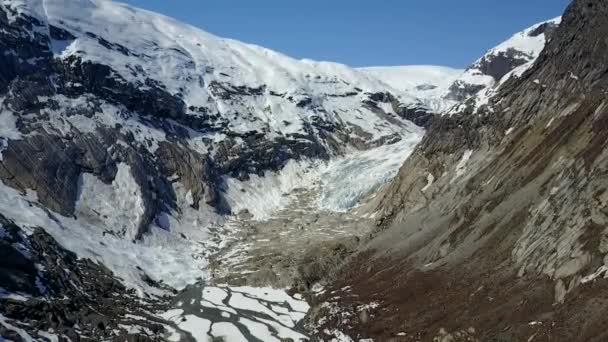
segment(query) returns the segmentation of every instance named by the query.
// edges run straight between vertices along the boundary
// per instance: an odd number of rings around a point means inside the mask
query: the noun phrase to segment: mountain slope
[[[64,60],[75,57],[83,61],[107,65],[123,79],[140,87],[151,82],[185,102],[184,115],[197,117],[218,114],[227,121],[227,128],[233,132],[243,134],[254,130],[272,135],[305,134],[305,125],[317,120],[333,125],[357,125],[377,139],[395,132],[378,125],[383,121],[372,114],[363,120],[348,112],[343,112],[345,108],[360,107],[366,93],[385,92],[388,88],[376,79],[362,74],[344,65],[310,61],[298,61],[264,48],[218,37],[157,14],[106,1],[67,2],[47,0],[43,2],[44,12],[39,14],[50,25],[67,32],[74,37],[64,40],[52,39],[53,52]],[[417,101],[412,96],[403,99],[408,103]],[[107,24],[103,30],[99,30],[99,22]]]
[[[405,340],[476,341],[504,340],[509,341],[605,341],[607,276],[605,195],[608,142],[605,132],[606,107],[608,6],[602,1],[577,0],[570,5],[552,38],[536,60],[521,76],[506,81],[489,103],[495,110],[474,115],[467,112],[444,116],[434,121],[426,136],[376,203],[379,217],[377,235],[336,277],[326,293],[350,284],[349,295],[336,300],[327,295],[317,299],[325,303],[310,311],[318,314],[309,319],[320,333],[341,330],[354,338],[390,339],[401,335]],[[370,304],[364,314],[355,314],[362,304]],[[353,317],[345,323],[338,318]]]

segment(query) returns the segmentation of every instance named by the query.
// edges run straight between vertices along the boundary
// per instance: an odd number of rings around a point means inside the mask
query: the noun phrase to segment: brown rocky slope
[[[379,212],[378,229],[375,238],[344,267],[343,271],[317,299],[318,304],[309,317],[310,324],[322,338],[337,329],[356,339],[368,338],[383,341],[608,341],[608,282],[603,279],[608,269],[608,177],[608,95],[608,3],[600,0],[575,0],[568,8],[559,27],[534,66],[523,75],[506,83],[487,107],[474,114],[445,116],[434,121],[423,141],[401,169],[399,175],[377,201],[375,210]],[[332,298],[332,290],[347,287],[350,295]]]

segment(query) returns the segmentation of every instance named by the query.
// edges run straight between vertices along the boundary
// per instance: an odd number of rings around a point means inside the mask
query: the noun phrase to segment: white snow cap
[[[102,0],[26,0],[10,1],[4,0],[3,4],[26,14],[38,17],[41,21],[70,32],[76,39],[50,41],[52,50],[59,59],[77,56],[83,60],[108,65],[122,78],[140,87],[146,87],[146,80],[153,80],[171,94],[180,96],[188,107],[202,107],[227,119],[230,131],[243,133],[252,131],[267,132],[270,136],[303,133],[312,116],[320,116],[325,121],[362,128],[373,140],[400,132],[402,127],[395,127],[362,106],[367,93],[390,92],[404,105],[426,103],[428,95],[410,87],[403,89],[402,84],[434,83],[445,74],[451,75],[453,71],[448,68],[426,67],[422,66],[382,71],[376,70],[359,70],[342,64],[307,60],[298,60],[262,47],[216,36],[165,16],[112,1]],[[222,98],[213,91],[216,84],[227,84],[232,87],[244,87],[260,90],[243,101]],[[324,109],[323,114],[294,104],[303,99],[310,100]],[[428,103],[431,108],[440,106]],[[396,118],[406,124],[405,119]]]
[[[507,40],[495,47],[489,50],[466,70],[455,80],[461,87],[470,86],[480,86],[481,88],[474,96],[476,99],[476,108],[488,103],[489,99],[495,95],[498,88],[512,77],[519,77],[532,66],[544,48],[547,42],[546,34],[541,34],[534,36],[530,35],[533,31],[546,24],[554,24],[559,25],[561,22],[561,17],[557,17],[534,25],[522,31],[515,34]],[[518,51],[523,54],[521,58],[525,59],[527,62],[517,67],[505,75],[500,80],[496,80],[491,76],[483,73],[481,69],[481,62],[485,59],[489,59],[512,50]],[[450,109],[447,113],[454,113],[462,110],[462,103]]]

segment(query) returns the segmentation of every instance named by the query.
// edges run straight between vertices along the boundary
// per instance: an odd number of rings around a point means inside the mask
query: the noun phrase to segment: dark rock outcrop
[[[163,309],[166,304],[161,300],[142,299],[132,290],[127,289],[103,266],[86,259],[80,260],[72,253],[59,246],[55,240],[41,229],[37,229],[29,236],[13,223],[0,214],[0,224],[4,232],[0,237],[0,287],[13,293],[19,294],[24,299],[0,298],[0,310],[7,324],[25,330],[30,336],[41,338],[40,332],[52,331],[62,339],[68,338],[75,342],[84,338],[93,340],[112,339],[117,340],[164,341],[165,325],[174,326],[169,322],[160,321],[157,317],[150,316],[148,312]],[[19,334],[8,326],[0,325],[0,339],[20,340]],[[142,332],[135,333],[124,328],[133,325],[141,326]],[[148,317],[147,321],[134,319],[133,317]]]
[[[165,177],[169,178],[175,175],[179,176],[176,180],[182,183],[185,188],[191,190],[194,203],[192,203],[193,208],[198,209],[201,201],[206,204],[218,206],[219,196],[218,191],[215,185],[220,183],[214,164],[210,158],[206,156],[202,156],[195,152],[169,143],[162,143],[156,153],[160,166],[161,171]]]

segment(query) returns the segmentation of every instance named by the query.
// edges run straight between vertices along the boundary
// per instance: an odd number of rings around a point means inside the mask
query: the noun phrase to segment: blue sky
[[[431,64],[464,67],[489,49],[515,33],[535,23],[561,15],[570,1],[566,0],[446,0],[309,0],[303,1],[273,0],[118,0],[143,8],[162,13],[199,27],[217,35],[256,44],[285,53],[293,57],[340,62],[354,66],[424,64]]]

